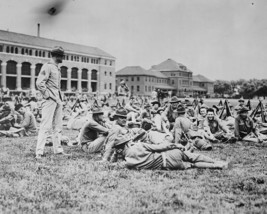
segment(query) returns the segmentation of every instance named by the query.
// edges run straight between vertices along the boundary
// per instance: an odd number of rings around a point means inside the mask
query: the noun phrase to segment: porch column
[[[2,62],[1,64],[2,76],[1,80],[1,84],[5,90],[6,86],[6,71],[7,63],[6,62]]]
[[[16,90],[21,91],[22,90],[21,85],[21,72],[22,64],[17,63],[19,64],[16,65],[17,69],[17,73],[16,82]]]

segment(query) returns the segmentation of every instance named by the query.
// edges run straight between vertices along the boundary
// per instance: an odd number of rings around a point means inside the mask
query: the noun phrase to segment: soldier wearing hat
[[[108,161],[111,157],[114,151],[114,143],[117,138],[123,136],[133,136],[136,131],[140,129],[139,128],[135,128],[129,129],[127,126],[127,110],[123,109],[125,108],[120,108],[118,109],[117,109],[115,114],[114,116],[115,124],[113,124],[112,129],[111,129],[106,141],[105,150],[105,152],[103,158],[104,161]]]
[[[78,138],[78,143],[82,145],[82,149],[84,152],[91,153],[95,153],[101,151],[102,148],[104,144],[106,137],[109,133],[109,129],[105,122],[103,117],[104,113],[101,108],[95,107],[91,109],[92,116],[84,125],[80,131]]]
[[[175,121],[174,128],[174,135],[175,143],[181,143],[185,142],[188,143],[188,147],[190,143],[197,148],[201,150],[211,150],[212,148],[210,144],[204,139],[202,135],[192,130],[192,122],[187,117],[185,114],[186,111],[183,105],[179,105],[177,108],[177,112],[178,116]]]
[[[61,76],[59,64],[62,63],[64,55],[64,51],[62,47],[56,47],[51,50],[51,60],[43,65],[37,79],[36,84],[37,88],[41,93],[43,97],[44,101],[42,105],[42,118],[39,131],[38,136],[36,151],[36,158],[38,159],[42,158],[44,151],[46,140],[50,132],[52,131],[53,150],[55,154],[59,154],[66,155],[63,151],[60,140],[61,139],[62,123],[62,97],[60,89]]]
[[[186,149],[180,144],[175,144],[169,141],[165,141],[159,144],[147,143],[138,141],[134,142],[135,140],[130,137],[126,136],[121,137],[116,139],[114,143],[114,147],[116,151],[120,153],[125,161],[125,166],[130,169],[145,169],[168,170],[182,170],[190,168],[201,168],[222,169],[226,169],[229,163],[220,161],[216,161],[206,156],[199,154],[192,153],[188,151],[183,151]],[[139,134],[142,136],[143,133]]]
[[[168,125],[170,130],[172,129],[175,122],[175,120],[177,116],[176,109],[178,105],[181,101],[175,96],[174,96],[170,99],[168,107],[166,109],[163,114],[164,115],[163,118],[165,117],[167,119],[163,120],[167,123],[168,120],[169,125]]]
[[[238,116],[235,119],[235,137],[239,140],[256,143],[262,143],[262,142],[267,140],[265,136],[259,133],[259,131],[256,126],[251,117],[248,116],[248,113],[249,109],[245,107],[241,107],[238,112]]]

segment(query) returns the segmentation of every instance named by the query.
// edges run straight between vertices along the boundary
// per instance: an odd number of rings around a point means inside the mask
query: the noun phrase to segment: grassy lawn
[[[34,137],[12,139],[8,138],[0,138],[0,213],[245,213],[266,213],[267,207],[267,147],[261,147],[248,144],[216,144],[213,151],[207,152],[201,152],[214,158],[231,162],[229,170],[214,170],[192,169],[185,171],[136,171],[124,169],[113,165],[100,164],[95,161],[102,159],[97,155],[87,155],[81,152],[80,147],[64,147],[66,152],[72,153],[72,157],[58,157],[52,154],[52,147],[46,147],[47,154],[44,160],[36,161],[34,157],[36,142]],[[64,134],[73,137],[77,132],[64,130]]]
[[[1,138],[0,165],[0,213],[112,213],[173,213],[177,212],[192,213],[233,213],[250,212],[261,213],[267,210],[267,162],[266,147],[259,147],[251,145],[242,145],[238,144],[230,145],[216,144],[213,151],[204,153],[214,158],[230,161],[232,166],[229,170],[205,170],[193,169],[185,171],[136,171],[123,169],[116,166],[99,164],[95,161],[101,158],[97,155],[89,156],[81,152],[79,147],[64,147],[67,152],[72,153],[72,157],[67,158],[53,156],[51,147],[47,147],[48,154],[44,160],[37,162],[34,158],[34,153],[36,141],[33,137],[12,139]],[[67,132],[73,136],[75,132]]]

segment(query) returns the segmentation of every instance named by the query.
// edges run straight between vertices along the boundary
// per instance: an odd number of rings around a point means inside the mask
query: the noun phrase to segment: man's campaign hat
[[[125,118],[127,118],[127,110],[123,108],[119,108],[121,109],[117,109],[115,115],[114,116]]]
[[[177,103],[181,101],[176,97],[178,96],[174,96],[170,98],[172,99],[168,102],[173,103]]]
[[[51,55],[65,56],[64,55],[64,49],[62,48],[63,47],[58,46],[54,47],[51,51]]]

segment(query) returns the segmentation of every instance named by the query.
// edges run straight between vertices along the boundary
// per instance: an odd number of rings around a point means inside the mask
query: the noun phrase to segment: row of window
[[[4,52],[4,48],[6,53],[19,54],[33,56],[46,58],[50,58],[51,56],[50,52],[48,51],[38,50],[27,48],[20,48],[12,46],[8,46],[2,45],[0,43],[0,52]],[[75,55],[73,55],[65,54],[63,59],[65,60],[79,62],[95,64],[100,64],[100,59],[98,58],[92,58]],[[108,65],[112,66],[113,62],[112,60],[105,60],[105,65]]]
[[[145,86],[145,92],[150,92],[154,90],[155,89],[154,86]]]
[[[151,77],[145,77],[145,81],[148,82],[164,83],[168,83],[168,80],[166,79],[162,79]],[[135,81],[135,77],[131,77],[131,79],[130,77],[131,81]],[[136,77],[136,81],[140,81],[140,77]],[[124,80],[129,81],[129,79],[127,78]],[[121,81],[123,80],[122,78]]]
[[[7,62],[6,73],[8,75],[17,75],[17,62],[13,61],[9,61]],[[30,76],[31,74],[31,64],[27,62],[23,62],[21,68],[21,74],[24,76]],[[78,79],[78,68],[74,67],[72,68],[71,69],[71,78],[74,79]],[[62,78],[66,78],[68,77],[67,72],[68,68],[65,66],[61,66],[61,76]],[[85,80],[88,80],[88,69],[84,69],[86,68],[82,69],[81,78]],[[35,65],[35,76],[38,76],[39,73],[43,64],[39,63]],[[97,73],[98,71],[93,69],[91,72],[91,80],[97,80]],[[0,69],[0,73],[1,75],[1,71]],[[1,60],[0,63],[1,65]]]
[[[112,90],[112,83],[109,83],[109,89]],[[107,83],[104,84],[104,88],[106,91],[107,87]]]
[[[104,73],[106,77],[108,74],[108,72],[106,71]],[[112,76],[112,72],[109,72],[109,75]]]
[[[136,91],[139,92],[140,90],[140,86],[138,84],[136,87]],[[134,92],[135,90],[135,88],[132,84],[131,88],[131,92]]]
[[[192,73],[178,72],[174,73],[171,73],[172,78],[173,77],[175,76],[186,77],[192,77]]]

